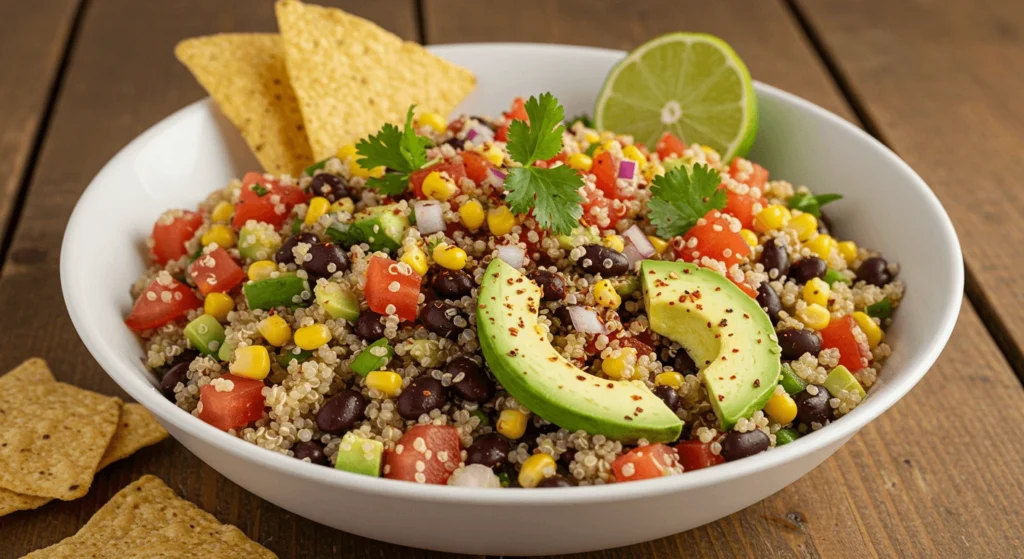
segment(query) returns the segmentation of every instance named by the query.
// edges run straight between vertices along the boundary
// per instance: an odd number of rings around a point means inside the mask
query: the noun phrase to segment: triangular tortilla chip
[[[439,58],[417,44],[405,41],[371,22],[336,9],[304,4],[296,0],[279,0],[276,4],[276,14],[285,50],[288,74],[299,101],[307,134],[315,159],[319,160],[336,154],[340,146],[357,141],[376,131],[386,122],[403,123],[409,106],[415,104],[418,112],[435,112],[446,116],[475,88],[475,78],[470,71]]]
[[[168,437],[168,433],[144,407],[136,403],[126,403],[122,408],[116,431],[98,465],[97,470],[101,469],[114,462],[130,456],[140,449],[157,443]]]
[[[296,176],[314,161],[308,144],[301,114],[286,71],[282,46],[278,34],[221,34],[184,40],[177,45],[175,54],[213,98],[223,113],[238,129],[266,171],[276,175],[286,173]]]

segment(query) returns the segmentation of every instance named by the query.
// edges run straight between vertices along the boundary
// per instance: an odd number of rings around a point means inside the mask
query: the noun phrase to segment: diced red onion
[[[445,230],[446,227],[443,216],[443,210],[440,202],[435,200],[418,201],[414,208],[416,220],[416,227],[422,235],[426,235]]]
[[[646,258],[656,254],[656,249],[639,227],[634,224],[621,235],[627,240],[627,248],[631,245],[635,248],[641,258]]]
[[[515,245],[501,245],[497,247],[498,254],[498,258],[502,260],[514,268],[519,269],[523,266],[525,258],[525,249]]]
[[[569,306],[567,308],[572,322],[575,329],[580,332],[594,334],[600,334],[605,333],[605,326],[594,310],[581,306]]]
[[[622,179],[633,180],[637,168],[637,164],[635,161],[628,159],[624,159],[619,163],[618,174],[618,178]]]
[[[635,269],[636,263],[644,259],[644,258],[633,244],[627,243],[624,248],[623,253],[627,259],[630,269]]]
[[[471,124],[465,138],[467,142],[471,143],[473,145],[481,145],[494,139],[494,132],[489,127],[479,124]]]
[[[506,173],[496,168],[491,168],[490,171],[491,175],[498,179],[499,181],[503,182],[507,176]]]

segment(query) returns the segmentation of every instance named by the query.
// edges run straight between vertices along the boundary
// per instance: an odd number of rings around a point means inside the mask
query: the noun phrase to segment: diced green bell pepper
[[[891,315],[892,307],[891,301],[887,298],[883,298],[883,299],[873,304],[866,307],[866,314],[874,318],[877,318],[882,321],[886,320]]]
[[[292,352],[291,350],[283,350],[277,357],[278,364],[283,368],[287,368],[292,360],[296,360],[301,364],[310,358],[313,353],[312,351],[304,350],[297,354]]]
[[[208,314],[203,314],[187,324],[184,329],[184,334],[194,348],[203,354],[208,355],[214,355],[222,345],[225,339],[225,332],[223,326],[212,316]]]
[[[780,383],[786,392],[791,395],[801,392],[806,388],[807,384],[805,381],[795,374],[789,364],[783,364],[781,370]]]
[[[782,446],[794,441],[799,437],[799,433],[793,429],[789,428],[784,428],[776,432],[776,446]]]
[[[831,286],[836,282],[840,282],[848,284],[853,283],[850,279],[837,270],[830,268],[828,268],[825,274],[823,280]]]
[[[302,306],[306,303],[301,300],[301,293],[308,288],[305,280],[293,274],[282,274],[275,277],[252,281],[243,284],[242,289],[250,309],[268,310],[277,307],[295,307]]]
[[[351,366],[352,370],[364,377],[373,371],[379,370],[387,364],[394,355],[394,349],[389,344],[387,338],[381,338],[370,345],[364,350],[352,361]],[[378,348],[384,348],[385,353],[382,355],[375,354],[380,351]]]

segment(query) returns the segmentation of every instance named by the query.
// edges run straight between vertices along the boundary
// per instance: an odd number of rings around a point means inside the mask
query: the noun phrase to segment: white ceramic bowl
[[[846,197],[828,208],[841,236],[884,251],[886,257],[899,262],[909,291],[887,336],[895,351],[866,402],[838,422],[786,446],[741,461],[661,479],[604,486],[543,490],[485,490],[423,485],[355,475],[302,462],[243,442],[185,413],[163,398],[154,386],[155,380],[140,364],[141,343],[121,322],[132,305],[128,287],[143,270],[144,242],[156,217],[168,207],[193,207],[210,192],[254,167],[251,157],[208,100],[199,101],[170,116],[134,140],[105,166],[81,197],[68,224],[61,253],[61,278],[66,304],[77,331],[96,360],[125,391],[151,411],[177,440],[222,474],[260,497],[314,521],[359,535],[415,547],[476,554],[540,554],[577,552],[627,545],[687,530],[729,515],[784,488],[826,459],[853,435],[905,395],[932,366],[951,333],[960,307],[963,282],[961,254],[954,230],[940,203],[918,175],[883,145],[849,123],[815,105],[768,86],[757,84],[761,123],[752,158],[766,166],[777,177]],[[442,45],[431,50],[476,72],[480,85],[458,111],[473,114],[498,114],[514,96],[552,91],[572,114],[590,111],[605,75],[623,52],[558,45]]]

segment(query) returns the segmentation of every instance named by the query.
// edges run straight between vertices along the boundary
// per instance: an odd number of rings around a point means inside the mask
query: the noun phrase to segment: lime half
[[[749,72],[737,53],[723,40],[708,34],[679,32],[663,35],[648,42],[633,51],[612,69],[601,90],[595,109],[595,123],[598,129],[628,134],[652,149],[664,131],[671,132],[688,144],[695,143],[712,147],[727,161],[734,156],[744,156],[753,143],[757,128],[756,98]]]

